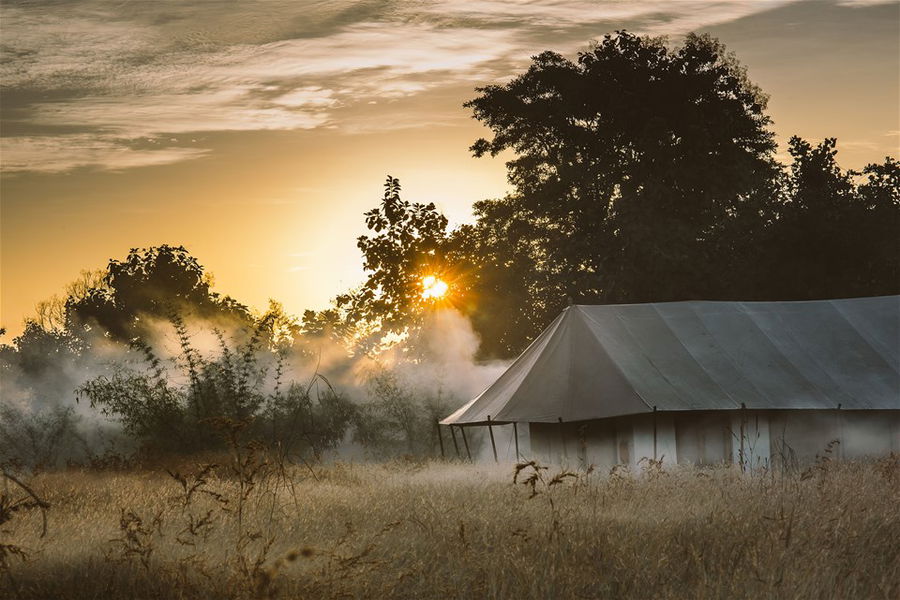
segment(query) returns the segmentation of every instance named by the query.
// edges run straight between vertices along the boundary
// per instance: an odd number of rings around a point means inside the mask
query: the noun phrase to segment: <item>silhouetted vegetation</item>
[[[134,348],[145,357],[145,369],[119,368],[110,376],[101,376],[86,382],[77,392],[103,413],[120,421],[126,433],[141,441],[144,450],[155,453],[178,452],[195,452],[223,447],[222,424],[241,423],[240,431],[245,438],[263,441],[287,454],[318,455],[342,441],[355,413],[354,406],[327,384],[323,391],[313,385],[323,377],[315,372],[310,382],[283,381],[282,356],[259,347],[261,338],[258,331],[253,332],[246,343],[233,349],[221,336],[219,351],[211,357],[204,356],[192,346],[183,324],[176,320],[175,326],[181,345],[181,354],[175,364],[182,369],[182,383],[172,383],[170,374],[149,346],[136,341]]]
[[[59,466],[66,462],[95,463],[112,454],[137,450],[144,459],[176,453],[218,452],[225,449],[229,433],[236,431],[241,443],[254,442],[285,457],[316,458],[351,437],[381,456],[413,451],[432,455],[435,451],[434,420],[450,408],[444,405],[428,413],[427,423],[417,413],[424,396],[417,399],[382,367],[367,378],[392,377],[393,387],[369,385],[374,402],[365,408],[337,389],[318,368],[323,347],[345,359],[330,362],[330,371],[340,378],[354,368],[352,337],[361,329],[328,318],[334,311],[306,314],[303,323],[285,313],[281,305],[273,301],[265,313],[254,315],[232,300],[211,292],[203,266],[183,248],[163,246],[131,251],[126,261],[111,260],[106,271],[90,278],[94,286],[72,285],[73,294],[44,304],[38,319],[29,320],[14,345],[0,345],[0,366],[4,381],[4,403],[0,412],[0,464],[26,465],[38,469]],[[76,399],[120,425],[127,444],[102,438],[104,426],[86,436],[70,402]],[[206,336],[208,348],[201,347],[195,339]]]
[[[110,260],[100,285],[89,289],[79,298],[69,297],[65,307],[65,316],[69,330],[97,327],[114,339],[127,340],[147,334],[147,327],[152,326],[152,319],[166,319],[176,313],[189,318],[197,317],[212,320],[234,320],[243,324],[249,323],[250,315],[247,307],[230,298],[210,291],[210,282],[196,258],[190,255],[185,248],[164,245],[141,250],[133,248],[124,260]]]
[[[507,167],[512,190],[508,196],[474,203],[475,222],[452,229],[435,205],[402,200],[400,181],[389,176],[379,205],[363,215],[370,233],[357,239],[367,277],[361,286],[338,296],[332,307],[293,318],[274,301],[262,315],[211,289],[211,278],[185,248],[165,245],[135,250],[99,271],[86,271],[60,296],[43,303],[12,345],[0,345],[0,368],[8,401],[0,415],[0,431],[14,432],[26,461],[50,465],[61,444],[82,444],[72,430],[78,418],[66,409],[76,387],[83,401],[120,422],[125,432],[149,452],[190,452],[221,448],[222,422],[242,422],[241,435],[288,452],[315,456],[350,437],[377,454],[435,453],[434,420],[447,413],[447,397],[413,390],[382,364],[363,377],[365,402],[355,402],[328,382],[349,377],[359,360],[403,339],[402,361],[424,362],[415,334],[433,301],[422,298],[421,277],[436,274],[452,286],[446,301],[470,319],[480,337],[482,357],[514,357],[570,300],[581,304],[689,300],[796,300],[900,293],[900,163],[889,157],[858,172],[843,170],[836,164],[836,139],[814,143],[795,137],[789,142],[790,165],[779,164],[764,96],[736,59],[713,37],[690,35],[678,46],[618,31],[571,60],[552,52],[539,53],[526,71],[506,84],[483,87],[466,105],[493,134],[471,145],[474,156],[511,152]],[[199,349],[189,327],[216,335],[212,349]],[[174,354],[165,350],[160,331],[176,341]],[[332,356],[325,373],[318,368],[324,347]],[[32,415],[15,407],[32,402]],[[304,374],[297,382],[287,372]]]
[[[421,280],[424,275],[444,274],[446,267],[437,261],[440,244],[446,237],[447,219],[438,212],[434,204],[411,203],[400,198],[400,182],[395,178],[388,176],[381,205],[365,213],[365,221],[368,229],[374,232],[374,236],[361,236],[357,242],[364,258],[363,268],[371,274],[359,289],[338,297],[337,303],[346,309],[350,322],[367,321],[377,323],[382,332],[402,331],[421,314],[425,304],[421,292]]]
[[[359,239],[363,250],[391,244],[392,252],[365,263],[370,274],[364,289],[382,289],[382,295],[356,295],[351,314],[386,319],[395,331],[415,277],[428,264],[454,274],[454,296],[481,336],[484,357],[513,357],[571,301],[590,304],[690,300],[797,300],[891,294],[900,292],[900,165],[892,157],[859,172],[841,170],[835,162],[835,140],[828,139],[816,145],[795,137],[790,141],[791,166],[778,164],[764,95],[748,78],[743,67],[716,39],[689,34],[681,47],[669,48],[664,41],[618,32],[571,61],[551,51],[535,56],[530,69],[507,84],[479,88],[479,95],[465,105],[494,133],[492,139],[478,139],[471,148],[475,156],[511,151],[516,156],[506,164],[513,190],[506,198],[475,203],[476,221],[443,235],[443,223],[431,208],[392,200],[381,209],[396,223],[424,223],[394,233],[370,218],[373,235]],[[427,222],[415,218],[424,209],[431,210]],[[385,281],[398,282],[400,290],[383,286]],[[413,310],[405,324],[415,323]]]

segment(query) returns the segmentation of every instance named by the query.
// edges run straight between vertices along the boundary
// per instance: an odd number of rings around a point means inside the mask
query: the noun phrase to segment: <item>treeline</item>
[[[494,136],[473,143],[474,156],[512,154],[506,165],[512,192],[504,198],[474,203],[475,221],[451,231],[433,204],[416,204],[400,200],[398,181],[389,178],[381,206],[366,215],[371,234],[358,240],[370,275],[361,288],[338,298],[336,305],[342,322],[373,321],[392,331],[403,331],[421,315],[416,283],[423,272],[436,272],[452,283],[454,303],[468,315],[481,338],[483,357],[514,357],[570,301],[588,304],[691,300],[802,300],[900,293],[900,164],[891,156],[856,173],[837,166],[835,139],[812,143],[794,136],[789,143],[790,164],[779,163],[764,93],[748,79],[745,68],[713,37],[689,35],[680,47],[670,48],[662,41],[621,32],[608,36],[572,61],[550,51],[534,57],[530,68],[507,84],[478,88],[478,96],[466,104]]]
[[[374,368],[368,377],[368,402],[352,402],[332,383],[361,357],[377,357],[390,339],[404,339],[404,361],[422,360],[416,339],[431,300],[422,297],[422,277],[434,274],[451,285],[445,301],[469,318],[481,341],[481,358],[513,358],[569,303],[620,303],[687,300],[798,300],[900,293],[900,163],[889,157],[858,172],[839,168],[834,138],[813,144],[794,136],[789,143],[790,164],[779,163],[764,94],[748,78],[741,64],[715,39],[690,34],[679,47],[619,31],[571,61],[551,51],[535,56],[529,69],[505,85],[486,86],[466,105],[493,135],[472,144],[474,156],[508,154],[509,196],[474,203],[475,221],[452,230],[435,206],[403,200],[399,181],[389,176],[379,205],[363,215],[370,233],[358,239],[367,278],[359,287],[338,296],[332,307],[293,318],[274,302],[259,315],[234,299],[214,292],[201,264],[183,248],[168,246],[132,250],[124,260],[112,260],[104,271],[86,273],[60,296],[42,304],[13,344],[0,346],[4,391],[35,399],[72,395],[70,372],[91,375],[78,383],[78,398],[115,418],[145,448],[193,451],[215,446],[222,434],[239,425],[243,434],[298,452],[318,454],[352,436],[363,446],[389,452],[434,452],[433,424],[457,399],[411,392],[393,370]],[[0,436],[10,446],[16,434],[42,430],[6,419]],[[211,348],[199,349],[187,329],[197,322],[213,334]],[[160,356],[160,324],[171,330],[179,349],[171,356]],[[342,357],[320,370],[323,343]],[[49,447],[35,432],[28,443],[37,449]],[[105,352],[123,359],[112,365],[96,358]]]
[[[348,333],[288,315],[276,301],[258,315],[230,297],[210,291],[210,279],[201,264],[182,247],[164,246],[132,250],[124,260],[111,260],[104,271],[83,273],[79,280],[69,285],[64,295],[39,304],[37,314],[12,343],[0,345],[0,374],[3,380],[3,402],[0,408],[0,462],[44,466],[58,465],[63,460],[101,464],[136,452],[143,457],[219,450],[237,442],[258,444],[286,456],[316,458],[341,444],[353,444],[368,456],[436,453],[435,423],[458,401],[439,390],[413,389],[401,369],[360,353]],[[80,422],[72,400],[119,423],[121,430]],[[427,355],[408,350],[407,360],[427,360]]]

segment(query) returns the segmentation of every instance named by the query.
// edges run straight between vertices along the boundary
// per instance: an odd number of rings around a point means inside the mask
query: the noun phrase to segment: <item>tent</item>
[[[588,461],[592,453],[603,462],[636,462],[643,457],[681,462],[745,461],[752,445],[756,462],[767,462],[776,454],[813,455],[835,440],[842,446],[843,455],[854,456],[900,450],[900,296],[795,302],[713,302],[699,301],[621,305],[573,305],[564,310],[490,387],[440,423],[458,426],[528,423],[533,449],[553,459],[578,457]]]

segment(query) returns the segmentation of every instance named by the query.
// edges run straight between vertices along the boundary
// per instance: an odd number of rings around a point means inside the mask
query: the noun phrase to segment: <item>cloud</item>
[[[208,149],[174,147],[163,147],[150,151],[129,147],[125,141],[117,138],[92,134],[8,137],[0,139],[0,151],[3,169],[10,172],[22,171],[61,172],[80,167],[98,167],[110,170],[119,170],[128,168],[161,165],[199,158],[209,153]]]
[[[509,76],[511,67],[525,64],[529,55],[549,46],[568,53],[614,28],[626,26],[638,32],[677,34],[772,8],[791,0],[698,0],[633,2],[450,0],[365,3],[268,0],[126,3],[115,0],[88,0],[84,2],[10,2],[0,6],[4,27],[0,76],[7,94],[4,121],[22,135],[4,140],[4,170],[60,171],[81,166],[116,169],[173,162],[203,156],[205,149],[131,143],[138,139],[154,139],[204,131],[296,130],[325,127],[355,130],[411,127],[410,121],[370,108],[442,87],[477,84]],[[447,123],[447,115],[417,115],[413,118]],[[76,130],[80,133],[48,134],[47,130]]]
[[[896,4],[898,0],[838,0],[837,4],[841,6],[856,7],[865,7],[888,4]]]

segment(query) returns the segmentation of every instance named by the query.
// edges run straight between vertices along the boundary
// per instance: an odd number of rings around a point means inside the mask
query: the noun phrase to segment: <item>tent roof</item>
[[[577,421],[658,411],[737,409],[743,404],[748,409],[837,409],[900,409],[900,295],[853,299],[791,302],[713,302],[699,301],[622,305],[575,305],[564,310],[492,385],[441,423],[468,425],[488,423]]]

